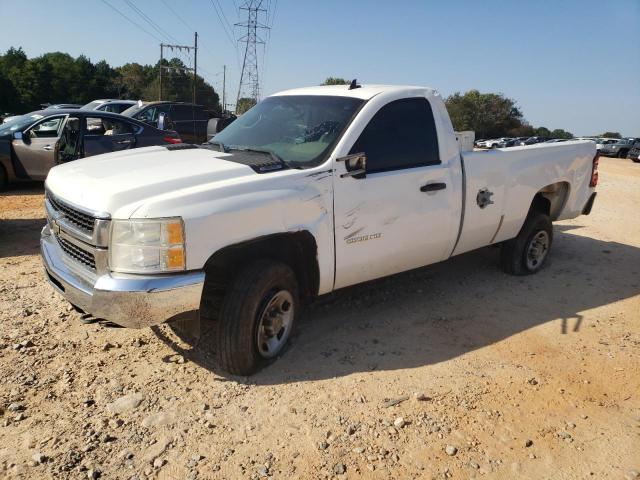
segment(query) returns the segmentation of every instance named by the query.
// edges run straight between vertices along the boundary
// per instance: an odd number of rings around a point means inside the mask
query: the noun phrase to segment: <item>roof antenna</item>
[[[357,79],[353,79],[349,87],[349,90],[358,89],[356,88],[361,88],[361,84],[360,86],[357,82]]]

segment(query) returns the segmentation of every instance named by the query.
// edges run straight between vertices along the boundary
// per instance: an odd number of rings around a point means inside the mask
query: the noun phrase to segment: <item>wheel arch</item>
[[[529,211],[536,211],[548,215],[552,221],[557,220],[565,206],[570,192],[570,184],[565,181],[560,181],[546,186],[540,189],[534,196],[531,203]]]
[[[296,275],[299,285],[301,298],[306,301],[310,300],[318,294],[320,278],[317,250],[317,243],[313,234],[306,230],[294,232],[278,233],[259,237],[224,247],[210,256],[204,265],[205,277],[205,286],[201,308],[205,313],[206,317],[215,317],[210,312],[210,308],[217,308],[217,305],[207,305],[206,294],[217,294],[222,295],[236,272],[253,261],[264,258],[280,261],[290,266]]]

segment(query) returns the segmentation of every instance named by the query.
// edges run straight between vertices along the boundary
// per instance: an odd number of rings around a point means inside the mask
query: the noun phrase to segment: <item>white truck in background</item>
[[[77,308],[126,327],[145,327],[180,318],[196,317],[217,322],[214,350],[221,368],[233,374],[250,375],[282,353],[304,302],[343,287],[446,260],[452,256],[493,244],[501,244],[502,269],[516,275],[539,272],[547,257],[553,239],[552,222],[590,213],[598,177],[594,142],[571,142],[461,153],[441,95],[427,87],[357,85],[348,86],[326,86],[297,89],[270,96],[236,120],[208,144],[158,146],[102,155],[52,168],[46,182],[47,223],[41,235],[42,256],[49,282]]]

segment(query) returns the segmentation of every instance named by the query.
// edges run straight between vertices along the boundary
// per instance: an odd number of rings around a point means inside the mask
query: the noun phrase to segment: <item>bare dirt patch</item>
[[[80,317],[44,280],[37,249],[40,228],[44,222],[41,185],[16,188],[0,196],[0,477],[15,478],[381,478],[629,478],[640,469],[640,184],[640,166],[628,160],[602,159],[600,192],[591,215],[555,225],[555,244],[547,268],[532,277],[510,277],[497,268],[497,248],[470,253],[445,263],[345,290],[320,300],[308,310],[289,351],[275,364],[252,378],[232,378],[217,370],[208,350],[206,334],[197,345],[183,341],[170,326],[137,331],[80,323]]]

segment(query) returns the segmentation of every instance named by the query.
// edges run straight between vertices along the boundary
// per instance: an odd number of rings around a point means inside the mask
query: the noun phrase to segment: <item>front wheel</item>
[[[505,272],[515,275],[524,275],[536,273],[542,268],[548,256],[549,251],[551,247],[553,238],[553,232],[551,220],[547,215],[537,212],[530,212],[526,219],[524,224],[517,237],[506,242],[502,245],[501,256],[501,266]]]
[[[618,158],[625,158],[627,157],[627,153],[629,152],[625,151],[620,151],[618,154]]]
[[[225,293],[221,311],[216,339],[216,353],[220,367],[232,374],[241,375],[251,375],[265,366],[281,354],[291,336],[299,309],[298,285],[295,274],[289,266],[283,263],[270,260],[259,260],[247,266],[239,272]]]

